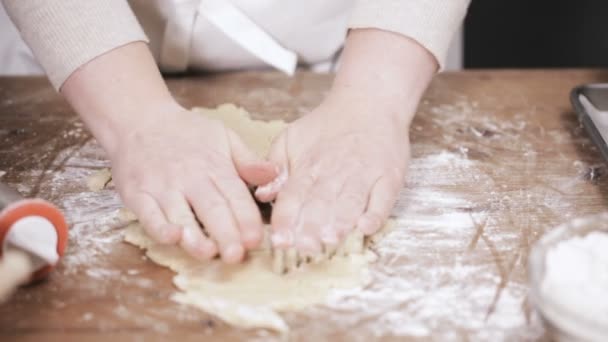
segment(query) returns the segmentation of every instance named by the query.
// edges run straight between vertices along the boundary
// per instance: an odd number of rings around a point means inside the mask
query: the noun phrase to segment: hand
[[[310,255],[320,253],[323,245],[336,245],[354,228],[368,235],[377,231],[388,217],[404,180],[405,169],[409,158],[409,143],[408,130],[419,100],[437,68],[436,60],[427,50],[415,41],[399,34],[376,29],[354,29],[349,33],[341,60],[341,64],[328,98],[311,113],[291,124],[273,145],[270,160],[282,167],[283,173],[273,181],[257,190],[256,197],[263,201],[276,200],[272,216],[273,244],[278,247],[293,245],[301,252]]]
[[[276,168],[268,162],[261,161],[247,148],[236,134],[217,121],[208,119],[196,113],[179,108],[170,115],[150,115],[127,133],[117,135],[116,148],[109,151],[115,183],[125,204],[136,214],[148,234],[160,243],[179,244],[188,254],[199,259],[210,259],[219,252],[223,261],[233,264],[242,260],[245,251],[258,245],[262,237],[262,222],[260,214],[245,182],[255,185],[266,183],[276,176]],[[206,234],[200,228],[198,221],[204,225]]]
[[[270,156],[271,161],[287,172],[288,176],[284,183],[276,182],[258,189],[255,196],[262,201],[276,200],[272,215],[273,243],[276,247],[286,247],[293,244],[302,254],[313,255],[322,251],[322,246],[336,246],[352,229],[358,229],[367,235],[375,233],[381,227],[388,217],[404,181],[404,175],[409,156],[408,127],[391,108],[364,101],[353,102],[351,96],[330,96],[326,101],[308,115],[292,123],[274,142]]]

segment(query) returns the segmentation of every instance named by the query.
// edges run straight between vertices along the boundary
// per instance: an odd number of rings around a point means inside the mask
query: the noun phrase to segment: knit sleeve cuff
[[[67,78],[77,69],[96,57],[123,45],[137,41],[148,41],[146,36],[134,15],[126,0],[2,0],[7,12],[21,33],[23,37],[46,72],[48,77],[55,88],[59,90]]]
[[[358,0],[353,10],[349,24],[349,28],[376,28],[401,34],[413,39],[427,49],[436,58],[441,70],[445,65],[448,49],[454,35],[461,23],[466,13],[470,0]]]

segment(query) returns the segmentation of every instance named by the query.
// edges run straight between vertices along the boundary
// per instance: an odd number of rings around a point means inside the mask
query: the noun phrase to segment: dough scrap
[[[191,109],[209,118],[221,121],[239,135],[245,144],[249,147],[260,157],[266,157],[270,149],[273,140],[287,125],[286,121],[278,120],[265,121],[252,119],[250,114],[245,110],[232,104],[223,104],[214,109],[204,108],[199,107]]]
[[[244,328],[265,328],[285,333],[290,329],[278,312],[295,311],[323,302],[333,289],[349,289],[366,285],[370,282],[369,264],[378,258],[369,248],[393,225],[392,220],[375,236],[365,238],[361,235],[353,234],[336,250],[310,262],[302,262],[293,251],[273,253],[267,234],[261,247],[248,253],[247,259],[240,265],[229,265],[217,260],[202,262],[191,258],[180,247],[159,244],[148,237],[139,222],[134,221],[125,228],[125,241],[146,250],[146,255],[154,262],[177,272],[172,281],[179,290],[170,299],[180,303],[194,306],[218,317],[229,324]],[[285,128],[286,123],[278,120],[266,122],[252,119],[246,111],[231,104],[224,104],[215,109],[195,108],[201,114],[221,121],[236,132],[260,156],[266,156],[274,137]],[[123,219],[131,221],[135,218],[128,210],[123,210],[120,215]],[[289,272],[276,272],[277,269],[284,271],[288,268]]]
[[[354,288],[368,284],[370,280],[368,265],[378,257],[368,248],[361,254],[336,255],[332,258],[323,260],[317,263],[305,263],[285,274],[274,273],[272,250],[268,248],[250,252],[244,263],[236,265],[228,265],[217,259],[207,262],[201,262],[190,257],[179,247],[158,244],[146,235],[139,223],[135,222],[126,228],[125,241],[147,250],[146,255],[155,263],[168,267],[178,274],[172,280],[180,291],[171,297],[177,302],[194,306],[218,317],[229,324],[244,328],[266,328],[282,332],[288,331],[288,326],[277,312],[295,311],[323,302],[332,289],[343,289]]]
[[[111,172],[109,168],[104,168],[93,173],[87,180],[87,185],[90,190],[96,192],[101,190],[105,188],[111,180],[112,178]]]

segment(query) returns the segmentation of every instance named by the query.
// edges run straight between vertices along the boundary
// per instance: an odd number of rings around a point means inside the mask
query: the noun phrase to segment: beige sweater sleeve
[[[126,0],[2,0],[3,5],[23,37],[46,72],[51,82],[56,89],[60,88],[68,77],[78,68],[94,58],[122,45],[136,41],[148,41]]]
[[[429,50],[436,59],[441,69],[444,67],[448,48],[455,33],[465,16],[470,0],[358,0],[353,10],[349,24],[349,28],[377,28],[402,34],[413,39]]]

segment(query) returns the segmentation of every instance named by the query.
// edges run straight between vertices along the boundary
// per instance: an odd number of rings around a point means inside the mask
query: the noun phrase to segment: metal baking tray
[[[571,91],[570,98],[573,107],[583,125],[593,141],[599,149],[605,161],[608,161],[608,83],[598,83],[594,84],[587,84],[576,87]]]

